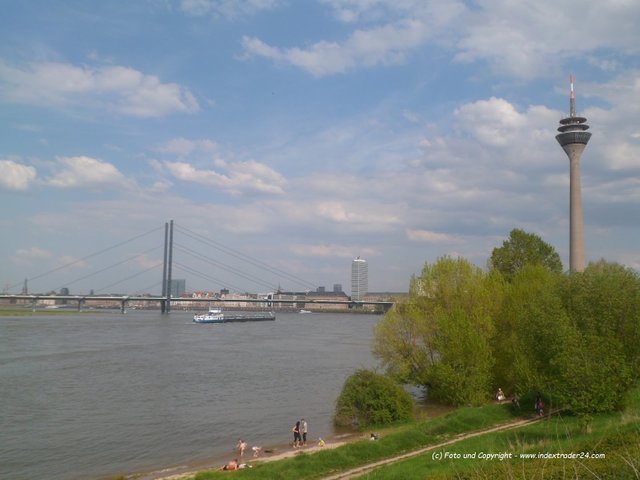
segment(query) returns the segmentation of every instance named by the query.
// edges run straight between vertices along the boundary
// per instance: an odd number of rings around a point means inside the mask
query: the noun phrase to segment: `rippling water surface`
[[[175,311],[168,315],[140,311],[122,315],[118,313],[99,313],[52,316],[0,317],[0,478],[65,480],[92,479],[199,463],[220,455],[230,454],[239,437],[245,438],[250,445],[267,445],[289,442],[292,423],[304,416],[309,423],[310,439],[334,434],[331,421],[335,400],[346,377],[358,368],[375,366],[371,353],[372,327],[381,317],[370,315],[334,314],[279,314],[276,321],[227,324],[193,324],[190,313]]]

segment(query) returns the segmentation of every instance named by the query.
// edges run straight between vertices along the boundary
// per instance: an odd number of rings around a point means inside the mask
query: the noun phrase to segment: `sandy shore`
[[[266,462],[279,460],[292,457],[301,452],[311,454],[323,450],[336,448],[351,442],[367,438],[366,435],[358,433],[340,435],[329,439],[325,439],[325,445],[321,447],[316,442],[305,447],[295,449],[288,445],[281,445],[270,447],[264,447],[263,453],[258,457],[253,457],[253,453],[249,450],[243,459],[238,463],[246,463],[249,465],[254,465],[260,462]],[[224,457],[220,456],[198,465],[188,465],[171,468],[145,474],[139,474],[125,477],[130,480],[189,480],[193,479],[196,473],[207,470],[216,469],[222,466],[228,461],[237,457],[237,455],[227,453]]]

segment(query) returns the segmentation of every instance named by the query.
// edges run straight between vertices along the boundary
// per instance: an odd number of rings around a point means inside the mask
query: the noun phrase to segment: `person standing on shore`
[[[298,448],[301,444],[300,425],[300,421],[297,421],[293,428],[292,429],[294,436],[293,444],[293,448]]]
[[[303,446],[306,447],[307,445],[307,441],[308,425],[305,419],[303,417],[301,420],[301,427],[300,425]]]

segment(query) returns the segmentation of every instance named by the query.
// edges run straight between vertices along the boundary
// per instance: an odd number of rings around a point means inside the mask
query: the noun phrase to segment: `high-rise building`
[[[170,282],[170,291],[172,297],[179,297],[185,294],[186,290],[186,279],[172,279]]]
[[[561,120],[558,129],[559,133],[556,138],[570,160],[570,272],[583,272],[585,265],[584,230],[581,196],[580,167],[580,157],[592,134],[586,131],[589,127],[585,117],[576,116],[573,82],[573,76],[570,76],[570,116]]]
[[[352,300],[362,300],[368,292],[368,266],[366,260],[365,260],[358,257],[352,261],[351,293]]]

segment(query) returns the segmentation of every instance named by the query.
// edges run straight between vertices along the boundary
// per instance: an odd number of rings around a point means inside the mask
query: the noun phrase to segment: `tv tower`
[[[573,75],[570,75],[570,116],[560,120],[559,133],[555,138],[565,151],[570,161],[570,272],[583,272],[585,265],[584,231],[581,195],[580,170],[580,157],[591,136],[588,131],[587,119],[576,115]]]

